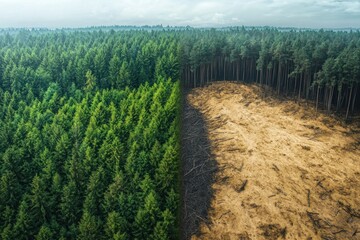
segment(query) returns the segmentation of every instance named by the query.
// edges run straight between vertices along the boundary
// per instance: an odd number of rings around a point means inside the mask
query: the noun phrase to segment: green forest
[[[0,98],[0,155],[1,159],[0,170],[1,177],[0,190],[0,217],[1,239],[174,239],[178,236],[179,183],[179,151],[178,134],[179,97],[178,66],[175,57],[177,50],[177,41],[171,33],[123,32],[82,32],[70,33],[64,32],[34,33],[22,31],[14,35],[5,34],[0,37],[0,79],[1,83]]]
[[[244,27],[220,29],[160,28],[102,28],[51,30],[1,30],[0,38],[0,239],[177,239],[180,235],[181,178],[180,141],[181,88],[200,87],[217,80],[228,80],[265,85],[273,89],[277,94],[311,101],[317,109],[341,114],[346,119],[359,112],[360,98],[360,32],[337,32],[333,31],[261,29]]]

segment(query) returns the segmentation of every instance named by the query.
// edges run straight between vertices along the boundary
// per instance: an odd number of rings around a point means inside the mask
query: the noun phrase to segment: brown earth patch
[[[203,215],[195,216],[200,225],[198,235],[193,227],[191,239],[360,239],[360,133],[358,128],[344,125],[331,117],[315,112],[313,108],[301,106],[289,100],[280,101],[271,97],[264,99],[262,89],[256,86],[225,82],[220,82],[201,88],[194,89],[186,96],[188,105],[205,119],[203,123],[209,141],[193,150],[215,158],[216,164],[207,160],[199,161],[200,168],[195,161],[189,171],[194,168],[191,173],[183,173],[198,179],[202,185],[193,188],[191,192],[197,191],[204,192],[205,196]],[[201,174],[213,170],[217,164],[217,171],[213,172],[215,181],[210,174],[201,179]],[[198,199],[193,207],[203,203]],[[189,134],[194,132],[190,129]]]

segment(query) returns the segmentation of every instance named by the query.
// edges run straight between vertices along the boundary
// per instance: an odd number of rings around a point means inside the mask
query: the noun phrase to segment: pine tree
[[[105,228],[106,237],[107,239],[122,240],[128,239],[128,234],[125,232],[128,232],[127,225],[127,221],[118,213],[114,211],[113,211],[108,214],[108,215]]]
[[[134,229],[134,236],[139,239],[149,239],[149,238],[152,233],[156,223],[158,220],[160,213],[159,207],[158,204],[156,197],[156,193],[152,190],[145,199],[145,201],[144,206],[139,209],[137,213],[135,218]]]
[[[38,240],[50,240],[54,239],[54,235],[50,228],[48,226],[44,225],[42,225],[38,233],[37,234],[35,239]]]
[[[101,230],[101,223],[98,218],[87,211],[85,210],[79,224],[79,234],[77,238],[77,239],[82,240],[87,240],[100,239],[102,235]]]
[[[90,92],[96,87],[96,78],[91,71],[92,70],[88,70],[86,73],[86,81],[84,89],[85,91]]]
[[[162,219],[158,221],[154,229],[151,239],[162,240],[166,240],[173,239],[177,237],[177,233],[175,230],[175,218],[172,213],[172,212],[167,209],[160,215],[162,215]]]
[[[123,89],[127,86],[130,86],[131,82],[132,79],[131,79],[128,63],[124,61],[122,64],[117,78],[116,85],[115,85],[117,89]]]

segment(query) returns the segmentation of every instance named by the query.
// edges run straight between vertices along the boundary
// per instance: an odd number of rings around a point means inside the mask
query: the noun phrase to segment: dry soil
[[[265,97],[262,89],[253,85],[246,85],[228,82],[220,82],[201,88],[194,89],[188,93],[186,97],[189,104],[203,115],[208,132],[211,153],[217,163],[218,169],[215,176],[215,182],[211,184],[213,194],[206,222],[201,222],[198,234],[192,234],[192,239],[360,239],[360,130],[354,126],[347,126],[333,118],[316,112],[311,106],[305,106],[305,102],[298,104],[291,100],[281,100],[271,97]]]

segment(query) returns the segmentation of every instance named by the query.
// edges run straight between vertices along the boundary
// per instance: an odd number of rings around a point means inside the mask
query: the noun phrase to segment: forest
[[[316,109],[320,108],[329,112],[333,111],[344,114],[345,118],[359,109],[360,95],[360,31],[355,32],[314,30],[301,31],[293,30],[282,31],[273,28],[257,29],[248,29],[243,28],[232,28],[221,31],[210,30],[206,31],[192,31],[185,33],[182,39],[180,52],[181,74],[185,86],[194,87],[202,86],[214,80],[227,80],[240,81],[248,83],[255,83],[269,87],[280,95],[290,96],[296,99],[304,99],[314,101]]]
[[[179,179],[179,153],[178,132],[179,98],[178,67],[175,57],[178,43],[172,34],[137,32],[104,32],[98,31],[83,33],[52,32],[48,33],[32,33],[27,30],[14,35],[5,34],[0,37],[0,110],[0,172],[1,176],[0,191],[0,225],[1,239],[175,239],[178,233]]]
[[[259,84],[271,88],[280,95],[312,101],[317,109],[339,113],[347,119],[358,112],[360,103],[360,32],[309,31],[245,28],[212,29],[168,28],[156,28],[122,29],[102,28],[51,30],[1,30],[0,38],[0,239],[179,239],[180,226],[181,182],[180,139],[181,88],[201,87],[215,80],[228,80]]]

